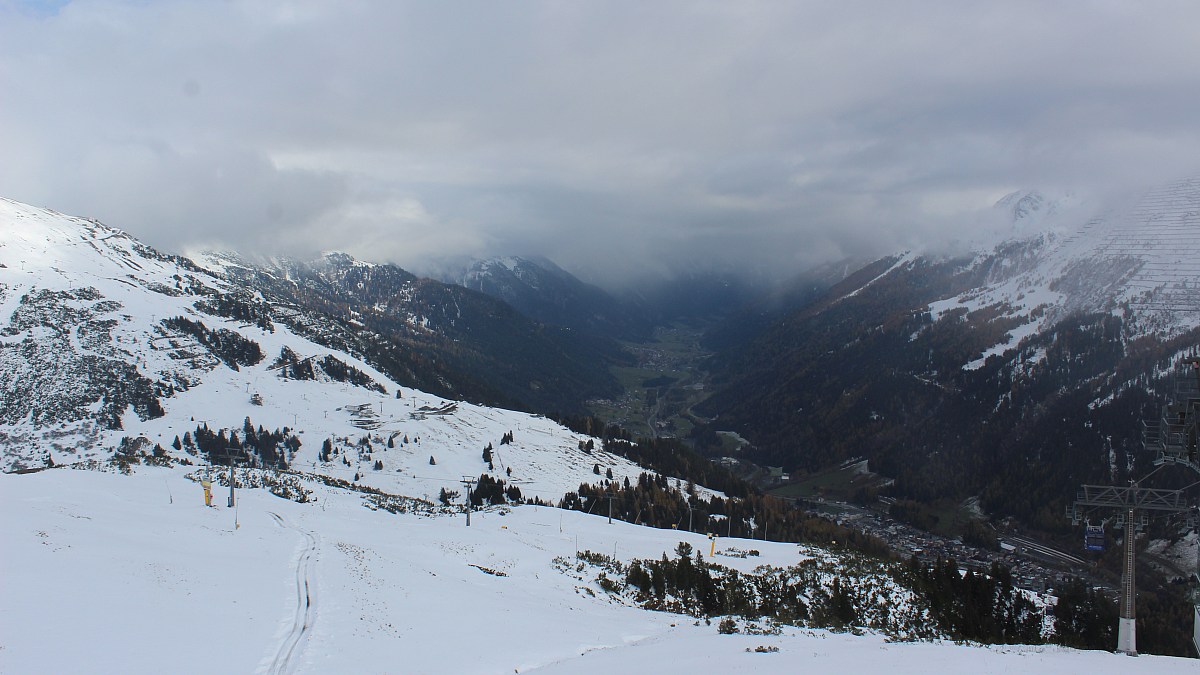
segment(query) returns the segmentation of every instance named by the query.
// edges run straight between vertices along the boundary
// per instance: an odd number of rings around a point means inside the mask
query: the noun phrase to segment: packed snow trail
[[[295,671],[297,657],[302,651],[316,618],[317,608],[315,557],[318,544],[316,535],[291,525],[281,516],[273,512],[268,512],[280,527],[294,529],[305,538],[305,546],[299,557],[296,567],[296,585],[297,605],[291,628],[286,636],[280,644],[276,653],[265,672],[274,675],[287,675]]]

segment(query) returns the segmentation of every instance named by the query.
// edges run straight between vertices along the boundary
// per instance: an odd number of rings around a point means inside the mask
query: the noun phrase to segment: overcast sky
[[[977,214],[1008,192],[1028,187],[1095,195],[1200,172],[1200,3],[1190,2],[894,2],[510,2],[54,1],[0,1],[0,195],[69,213],[96,217],[170,252],[208,243],[264,252],[306,253],[331,248],[420,270],[432,256],[540,253],[591,280],[607,283],[691,261],[733,264],[760,263],[786,272],[843,255],[880,253],[963,234]]]

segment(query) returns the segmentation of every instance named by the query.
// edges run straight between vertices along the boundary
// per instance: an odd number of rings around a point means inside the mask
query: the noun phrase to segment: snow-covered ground
[[[685,540],[707,555],[710,543],[701,535],[641,527],[575,512],[529,506],[476,512],[468,529],[462,516],[399,515],[364,508],[363,495],[314,485],[316,501],[304,505],[275,497],[263,490],[239,490],[237,509],[224,508],[225,492],[216,493],[217,508],[204,507],[200,485],[183,477],[196,467],[142,467],[131,476],[61,468],[28,475],[0,475],[0,673],[112,672],[117,673],[474,673],[749,672],[1195,673],[1195,660],[1145,656],[1137,658],[1051,647],[976,647],[939,643],[890,643],[882,636],[795,629],[776,635],[720,635],[715,625],[684,616],[640,610],[613,600],[592,583],[561,572],[554,559],[588,549],[626,559],[659,557]],[[785,565],[797,562],[806,550],[790,544],[720,539],[715,560],[746,572],[760,564]],[[718,555],[727,548],[759,549],[762,556],[745,559]]]

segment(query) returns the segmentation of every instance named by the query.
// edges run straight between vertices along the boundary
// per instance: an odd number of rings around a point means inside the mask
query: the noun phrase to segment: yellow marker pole
[[[712,534],[709,535],[710,541],[710,558],[715,556],[715,546],[716,536]]]
[[[203,488],[205,501],[205,505],[210,507],[212,506],[212,502],[211,481],[207,480],[202,480],[201,484]]]

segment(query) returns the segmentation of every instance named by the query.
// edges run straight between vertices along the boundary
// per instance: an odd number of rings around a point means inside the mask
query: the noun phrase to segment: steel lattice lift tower
[[[1180,465],[1200,474],[1200,356],[1190,356],[1181,361],[1175,383],[1176,387],[1174,400],[1164,405],[1157,424],[1143,424],[1143,443],[1145,448],[1156,453],[1155,465]],[[1197,560],[1197,569],[1193,574],[1192,600],[1194,608],[1193,641],[1194,647],[1200,655],[1200,559]],[[1189,512],[1189,526],[1200,527],[1200,505],[1196,511]]]
[[[1086,509],[1102,509],[1115,513],[1114,528],[1125,528],[1117,646],[1117,652],[1136,655],[1136,535],[1147,527],[1152,512],[1162,515],[1188,513],[1190,526],[1197,525],[1197,510],[1185,499],[1184,490],[1168,490],[1139,487],[1140,481],[1131,481],[1129,486],[1082,485],[1075,502],[1067,507],[1067,515],[1075,525],[1084,520]],[[1143,423],[1143,446],[1156,453],[1154,463],[1160,467],[1179,463],[1200,473],[1200,457],[1198,453],[1200,434],[1200,358],[1192,357],[1182,361],[1181,367],[1191,370],[1193,376],[1181,372],[1176,379],[1176,399],[1165,405],[1161,417],[1153,424]],[[1200,595],[1192,592],[1195,606],[1194,643],[1200,653]],[[1088,525],[1087,547],[1092,548],[1093,527]],[[1200,570],[1194,580],[1200,583]]]

